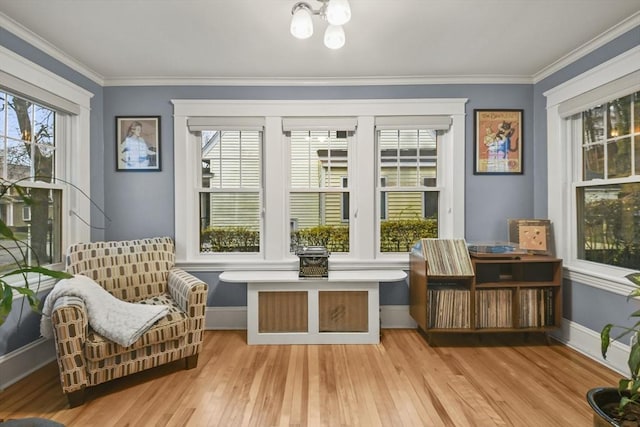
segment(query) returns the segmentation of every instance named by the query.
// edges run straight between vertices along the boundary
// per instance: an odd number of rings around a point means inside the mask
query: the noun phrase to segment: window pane
[[[342,220],[342,204],[348,196],[348,192],[292,192],[290,196],[290,222],[291,226],[290,251],[293,252],[298,246],[313,245],[323,245],[331,252],[349,252],[349,225]]]
[[[602,145],[598,144],[599,145],[591,145],[583,148],[583,179],[586,180],[599,179],[604,178],[604,151]]]
[[[224,131],[212,130],[202,132],[202,173],[201,177],[203,187],[208,188],[260,188],[261,184],[260,155],[262,132],[256,131]]]
[[[616,178],[629,176],[631,172],[631,138],[624,138],[608,142],[607,147],[607,165],[608,167],[607,172],[608,178]]]
[[[584,112],[583,113],[583,143],[588,144],[604,140],[604,106],[598,106]]]
[[[0,251],[0,270],[6,271],[17,267],[16,260],[26,259],[29,265],[41,265],[61,262],[61,211],[62,191],[37,188],[22,188],[25,192],[23,196],[11,188],[0,203],[0,217],[14,234],[18,241],[12,241],[4,236],[0,237],[0,244],[10,249],[11,255],[5,251]],[[29,205],[25,202],[30,199]]]
[[[640,264],[640,183],[629,183],[631,184],[605,185],[579,188],[577,194],[578,208],[578,234],[580,240],[578,247],[578,257],[585,260],[597,262],[615,266],[637,269]]]
[[[387,214],[387,219],[380,222],[380,252],[408,252],[420,238],[438,238],[437,214],[438,210],[438,192],[386,192]],[[428,218],[423,217],[426,212],[430,214]]]
[[[32,125],[32,120],[33,110],[31,102],[21,98],[7,94],[8,108],[7,135],[11,138],[28,141],[31,141]]]
[[[209,193],[201,192],[200,197],[200,253],[227,252],[260,252],[260,197],[258,193]]]
[[[291,188],[342,188],[342,177],[348,175],[348,141],[346,137],[337,138],[337,131],[291,131]]]
[[[613,138],[630,134],[631,124],[631,104],[632,96],[630,95],[625,97],[616,99],[608,104],[608,127],[607,138]]]
[[[20,141],[11,140],[8,140],[7,155],[7,179],[12,182],[25,178],[29,178],[31,175],[31,144]]]

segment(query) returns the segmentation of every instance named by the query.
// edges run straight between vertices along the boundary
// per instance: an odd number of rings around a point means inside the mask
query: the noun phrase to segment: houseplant
[[[65,272],[53,270],[40,266],[36,251],[32,251],[29,241],[18,238],[7,224],[4,218],[0,215],[0,253],[10,260],[9,266],[0,271],[0,325],[2,325],[13,308],[14,292],[23,295],[27,300],[32,310],[39,312],[39,300],[37,295],[42,275],[56,279],[68,278],[72,276]],[[0,181],[0,203],[13,203],[17,201],[27,206],[32,206],[34,201],[30,194],[15,182]],[[35,289],[30,285],[35,281]]]
[[[599,388],[590,390],[587,395],[589,403],[596,413],[594,420],[594,425],[631,426],[640,426],[640,310],[636,310],[629,316],[637,321],[631,326],[625,326],[613,324],[606,324],[601,331],[601,348],[603,357],[606,358],[607,352],[612,342],[620,340],[625,337],[631,336],[628,360],[628,365],[630,372],[630,376],[620,380],[617,388]],[[626,276],[636,287],[628,294],[627,299],[640,296],[640,271]],[[614,330],[620,331],[618,335],[612,336]]]

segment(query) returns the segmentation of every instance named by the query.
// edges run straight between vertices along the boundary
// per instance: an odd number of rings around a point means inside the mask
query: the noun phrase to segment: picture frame
[[[116,116],[116,171],[161,171],[161,159],[160,116]]]
[[[552,226],[551,221],[547,219],[508,219],[508,229],[509,241],[517,244],[519,249],[531,254],[542,255],[553,255],[554,253]]]
[[[523,109],[504,109],[500,110],[476,109],[474,113],[474,175],[483,175],[523,174]]]

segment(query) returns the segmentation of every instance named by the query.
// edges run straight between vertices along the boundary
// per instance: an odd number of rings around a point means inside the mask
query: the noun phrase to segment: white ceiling
[[[358,78],[391,82],[430,80],[505,81],[531,81],[565,59],[580,54],[587,44],[600,36],[625,30],[640,23],[640,0],[351,0],[352,20],[345,25],[347,41],[344,48],[334,51],[325,48],[322,41],[325,23],[314,16],[315,34],[308,40],[294,39],[289,32],[291,9],[296,0],[0,0],[0,25],[103,84],[130,84],[148,82],[222,81],[303,83],[353,81]],[[321,5],[315,0],[307,0],[315,9]]]

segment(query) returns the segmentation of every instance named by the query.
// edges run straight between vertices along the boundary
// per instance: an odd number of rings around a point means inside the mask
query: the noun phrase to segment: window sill
[[[633,288],[633,284],[623,277],[626,275],[625,270],[620,269],[620,274],[614,274],[606,268],[601,271],[597,271],[577,265],[571,265],[564,268],[564,278],[573,281],[619,295],[627,296]]]
[[[228,270],[297,270],[299,263],[298,258],[278,261],[252,260],[233,260],[221,261],[219,260],[177,261],[176,266],[191,272],[214,272]],[[338,259],[329,259],[329,270],[360,270],[364,269],[368,270],[397,269],[408,270],[409,266],[408,255],[402,255],[397,257],[374,260]]]

